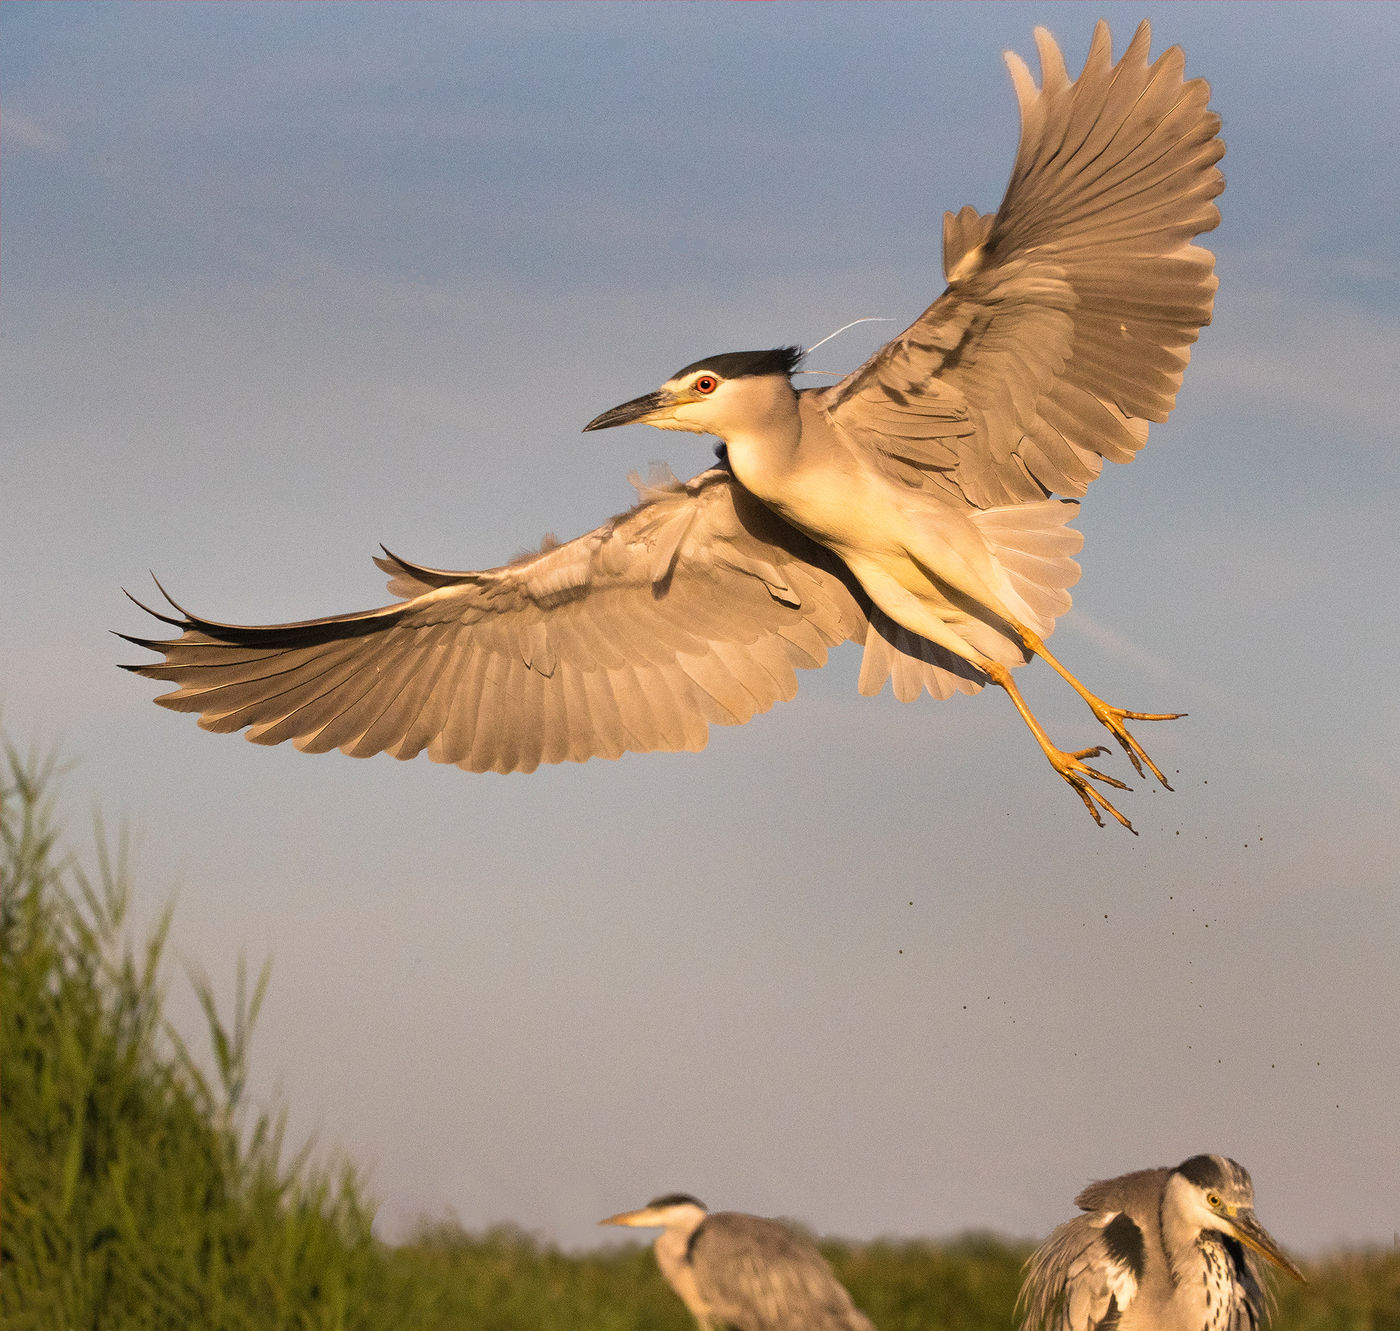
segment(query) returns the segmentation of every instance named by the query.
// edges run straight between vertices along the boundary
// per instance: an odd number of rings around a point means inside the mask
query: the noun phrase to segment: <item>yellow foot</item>
[[[1121,790],[1131,790],[1124,782],[1088,766],[1084,760],[1109,752],[1102,745],[1079,751],[1069,752],[1046,746],[1046,754],[1053,766],[1079,796],[1099,827],[1105,826],[1099,811],[1100,807],[1134,835],[1138,835],[1129,820],[1123,816],[1103,793],[1088,783],[1093,780]]]
[[[1124,724],[1125,720],[1144,721],[1160,721],[1176,719],[1187,715],[1183,713],[1163,714],[1151,714],[1135,712],[1111,706],[1094,697],[1085,697],[1096,718],[1113,734],[1124,750],[1138,775],[1145,776],[1144,764],[1167,790],[1173,789],[1162,772],[1138,742],[1129,732]]]

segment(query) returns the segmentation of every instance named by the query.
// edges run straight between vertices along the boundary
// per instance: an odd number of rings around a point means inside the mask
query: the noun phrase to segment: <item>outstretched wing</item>
[[[1137,1223],[1123,1211],[1094,1211],[1059,1226],[1031,1258],[1019,1302],[1025,1313],[1021,1331],[1111,1331],[1136,1295],[1144,1267],[1144,1237]]]
[[[723,469],[711,469],[683,484],[672,479],[639,488],[639,505],[594,532],[488,571],[455,572],[427,569],[392,556],[376,561],[392,575],[389,589],[409,599],[372,611],[266,627],[227,626],[186,613],[153,615],[183,632],[172,640],[127,639],[164,655],[161,662],[125,668],[180,686],[155,700],[168,708],[199,713],[201,727],[220,733],[246,728],[250,741],[366,756],[382,751],[405,760],[426,749],[431,759],[478,771],[532,771],[537,765],[638,751],[700,749],[710,724],[739,724],[796,693],[795,669],[823,665],[829,646],[866,632],[862,598],[839,561],[760,504]]]
[[[1167,418],[1199,328],[1209,322],[1216,285],[1211,252],[1190,242],[1220,221],[1212,199],[1221,192],[1219,118],[1208,109],[1209,86],[1202,80],[1183,81],[1184,56],[1175,46],[1149,65],[1150,28],[1145,21],[1115,66],[1107,24],[1098,23],[1082,75],[1071,83],[1054,38],[1037,28],[1042,87],[1015,54],[1006,55],[1020,106],[1021,137],[1012,177],[998,213],[979,216],[971,207],[945,217],[946,291],[912,326],[841,383],[809,392],[836,425],[890,473],[914,488],[953,496],[980,508],[1084,493],[1106,458],[1126,463],[1145,441],[1148,423]]]
[[[742,1331],[793,1331],[874,1331],[868,1318],[859,1310],[817,1249],[778,1222],[741,1213],[726,1212],[709,1215],[693,1236],[689,1256],[697,1288],[714,1320]]]

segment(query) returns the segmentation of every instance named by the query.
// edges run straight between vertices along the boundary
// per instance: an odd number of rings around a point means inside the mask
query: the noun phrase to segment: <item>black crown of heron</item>
[[[944,290],[912,325],[834,385],[794,389],[797,348],[723,354],[689,364],[656,389],[596,417],[587,429],[637,422],[717,437],[721,462],[682,483],[669,476],[636,482],[637,505],[587,534],[488,570],[452,571],[417,565],[386,551],[377,561],[398,601],[372,610],[272,626],[226,625],[171,606],[150,613],[179,632],[173,639],[130,638],[162,659],[128,669],[178,686],[156,701],[197,715],[203,728],[316,752],[428,757],[475,771],[508,772],[626,752],[702,749],[710,726],[740,724],[796,693],[796,670],[820,666],[837,643],[861,643],[860,692],[943,698],[995,684],[1009,696],[1047,759],[1101,825],[1106,814],[1133,830],[1106,792],[1128,786],[1090,763],[1105,747],[1060,748],[1021,696],[1012,672],[1037,656],[1064,679],[1123,750],[1137,775],[1168,783],[1127,724],[1174,719],[1179,713],[1128,710],[1103,701],[1045,646],[1058,617],[1069,611],[1082,536],[1068,525],[1105,459],[1126,464],[1173,407],[1192,344],[1210,319],[1216,284],[1213,255],[1194,240],[1217,225],[1223,149],[1205,81],[1186,78],[1178,47],[1151,59],[1145,22],[1116,62],[1106,24],[1097,25],[1083,71],[1071,80],[1054,39],[1037,29],[1041,79],[1007,53],[1022,129],[1008,188],[996,213],[965,207],[943,219]]]

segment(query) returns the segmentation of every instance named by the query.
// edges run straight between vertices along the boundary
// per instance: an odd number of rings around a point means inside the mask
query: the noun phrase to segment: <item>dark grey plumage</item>
[[[860,1312],[813,1244],[781,1222],[738,1212],[708,1213],[701,1202],[686,1193],[659,1196],[642,1209],[613,1216],[600,1223],[662,1229],[653,1247],[663,1275],[687,1306],[703,1331],[726,1325],[736,1331],[875,1331],[868,1318]]]
[[[1020,1298],[1025,1315],[1021,1331],[1257,1331],[1269,1307],[1260,1257],[1298,1278],[1302,1275],[1254,1217],[1252,1183],[1246,1170],[1235,1161],[1216,1155],[1199,1155],[1175,1167],[1144,1170],[1089,1184],[1075,1200],[1085,1214],[1058,1227],[1031,1258]]]

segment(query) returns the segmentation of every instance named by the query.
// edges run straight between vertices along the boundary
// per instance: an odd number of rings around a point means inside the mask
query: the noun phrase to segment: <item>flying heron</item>
[[[1267,1310],[1259,1256],[1301,1281],[1305,1278],[1254,1216],[1252,1183],[1248,1172],[1234,1160],[1213,1154],[1194,1156],[1176,1167],[1143,1170],[1088,1185],[1075,1200],[1085,1214],[1060,1225],[1032,1257],[1020,1298],[1026,1313],[1023,1331],[1255,1331]]]
[[[1191,241],[1217,225],[1223,146],[1204,80],[1183,80],[1184,57],[1176,46],[1149,63],[1150,29],[1144,22],[1116,65],[1106,24],[1098,23],[1082,74],[1071,82],[1054,38],[1037,28],[1041,85],[1014,53],[1006,54],[1022,120],[1017,158],[999,211],[946,213],[942,235],[947,288],[911,326],[835,385],[794,390],[798,348],[719,354],[686,366],[654,391],[596,416],[586,431],[633,422],[717,436],[719,464],[686,481],[634,479],[640,502],[593,532],[489,570],[456,572],[424,567],[385,552],[377,561],[399,603],[368,611],[265,627],[225,625],[184,611],[149,613],[182,632],[168,640],[130,639],[165,659],[128,669],[179,685],[156,702],[199,715],[203,728],[316,752],[419,754],[476,771],[510,771],[631,751],[701,749],[711,724],[739,724],[796,692],[795,668],[819,667],[837,642],[864,643],[859,691],[875,695],[888,680],[900,700],[1002,687],[1045,754],[1101,826],[1101,810],[1133,830],[1100,787],[1129,788],[1087,764],[1105,747],[1065,751],[1052,742],[1013,682],[1012,670],[1037,655],[1066,680],[1125,751],[1137,773],[1169,784],[1126,725],[1181,715],[1130,711],[1099,699],[1045,647],[1057,617],[1069,609],[1082,535],[1067,526],[1105,458],[1127,463],[1173,407],[1191,345],[1210,318],[1216,284],[1212,253]]]
[[[869,1319],[856,1308],[847,1290],[837,1281],[824,1258],[811,1243],[780,1222],[739,1212],[710,1212],[693,1196],[677,1193],[658,1197],[641,1209],[612,1216],[600,1224],[662,1229],[653,1246],[661,1273],[690,1310],[702,1331],[728,1326],[737,1331],[875,1331]]]

